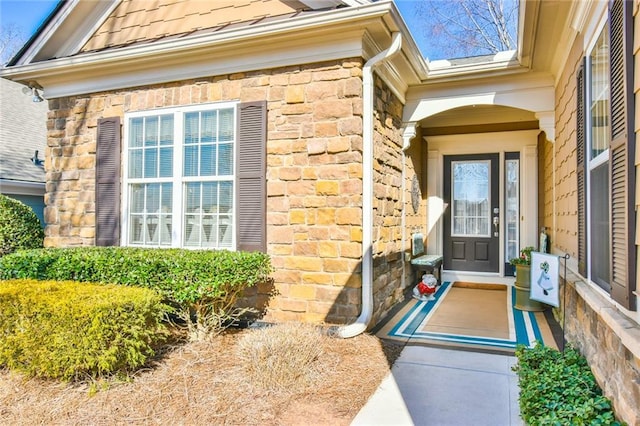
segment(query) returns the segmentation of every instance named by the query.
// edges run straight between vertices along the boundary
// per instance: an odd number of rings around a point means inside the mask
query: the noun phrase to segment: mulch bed
[[[240,425],[274,425],[317,424],[348,425],[388,373],[402,347],[392,343],[386,343],[371,335],[361,335],[351,339],[326,338],[322,354],[317,361],[325,372],[314,385],[295,391],[265,391],[252,384],[234,355],[236,342],[247,330],[228,332],[207,342],[180,343],[165,347],[154,364],[124,379],[109,378],[101,381],[68,383],[27,378],[20,374],[0,369],[0,424],[22,425],[43,424],[70,425],[162,424],[181,425],[219,424]]]

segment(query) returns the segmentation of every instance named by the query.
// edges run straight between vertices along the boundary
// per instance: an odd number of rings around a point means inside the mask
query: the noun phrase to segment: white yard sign
[[[559,307],[559,294],[558,290],[559,284],[559,260],[558,256],[536,252],[531,252],[531,271],[530,298],[556,307]]]

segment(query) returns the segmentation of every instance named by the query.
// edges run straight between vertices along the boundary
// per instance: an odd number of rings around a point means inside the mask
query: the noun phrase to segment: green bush
[[[17,252],[0,259],[0,279],[30,278],[44,280],[71,280],[84,282],[105,283],[145,287],[158,291],[170,302],[178,306],[182,317],[186,320],[190,331],[197,335],[208,334],[212,331],[218,331],[246,311],[236,308],[236,300],[245,289],[268,279],[271,269],[270,259],[267,254],[256,252],[235,252],[223,250],[148,249],[125,247],[84,247],[78,248],[29,250]]]
[[[538,344],[535,348],[517,347],[516,354],[519,363],[513,368],[519,376],[520,395],[519,399],[521,416],[527,425],[621,425],[615,420],[610,401],[602,393],[584,357],[575,348],[566,348],[563,353],[551,348]]]
[[[21,202],[0,194],[0,257],[13,252],[19,249],[31,249],[43,247],[44,233],[40,221],[32,209]]]
[[[161,302],[161,297],[151,290],[138,288],[125,288],[113,285],[97,285],[68,282],[22,280],[0,281],[0,365],[32,376],[70,380],[130,371],[145,364],[154,353],[154,348],[167,334],[161,321],[167,309]]]

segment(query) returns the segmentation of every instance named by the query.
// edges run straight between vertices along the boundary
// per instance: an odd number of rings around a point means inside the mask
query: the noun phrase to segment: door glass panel
[[[452,170],[452,235],[458,236],[481,237],[491,237],[490,184],[490,160],[481,161],[452,161]]]
[[[506,236],[505,239],[505,259],[508,260],[518,257],[519,247],[518,223],[519,213],[519,160],[515,159],[505,160],[505,216],[504,214]]]

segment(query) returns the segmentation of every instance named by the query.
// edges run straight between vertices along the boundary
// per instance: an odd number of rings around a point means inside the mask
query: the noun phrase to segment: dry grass
[[[36,379],[25,379],[22,375],[0,369],[0,425],[22,425],[43,424],[76,425],[159,424],[184,425],[217,424],[241,425],[349,424],[388,372],[400,349],[396,346],[385,346],[375,337],[366,334],[347,340],[327,338],[309,327],[295,330],[297,343],[303,345],[314,342],[320,350],[302,351],[313,354],[306,368],[279,365],[281,381],[285,370],[297,377],[305,377],[300,386],[266,386],[258,380],[260,369],[247,368],[247,362],[268,360],[269,355],[252,345],[264,340],[264,330],[232,332],[217,337],[209,342],[192,342],[168,348],[166,353],[153,367],[139,373],[128,382],[97,383],[98,387],[107,386],[91,396],[92,383],[64,384]],[[276,345],[267,351],[277,351],[279,359],[291,355],[292,339],[285,339],[288,349]],[[279,339],[271,335],[268,340],[272,344]]]
[[[270,391],[280,391],[297,392],[309,387],[313,387],[328,372],[327,368],[332,367],[326,359],[321,363],[322,355],[327,351],[332,339],[323,334],[321,329],[308,324],[296,323],[285,323],[270,327],[253,330],[245,335],[238,341],[236,350],[239,366],[244,372],[251,383],[260,389]]]

